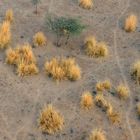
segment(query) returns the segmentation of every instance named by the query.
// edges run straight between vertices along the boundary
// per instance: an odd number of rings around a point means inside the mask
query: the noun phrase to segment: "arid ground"
[[[12,26],[12,41],[11,46],[15,48],[17,44],[21,44],[25,42],[31,43],[33,35],[37,32],[40,31],[44,32],[48,40],[47,46],[33,49],[40,71],[38,75],[25,77],[21,78],[16,75],[14,67],[6,64],[5,61],[5,50],[0,50],[0,140],[88,140],[88,137],[91,131],[96,128],[101,128],[106,132],[107,140],[140,140],[140,121],[136,112],[136,105],[138,100],[140,100],[140,88],[131,77],[130,72],[130,68],[133,63],[140,58],[140,22],[135,32],[129,33],[125,32],[123,28],[124,20],[130,13],[135,13],[140,21],[140,1],[140,0],[94,0],[94,8],[90,10],[85,10],[78,6],[77,0],[42,0],[38,7],[39,11],[38,16],[34,12],[35,8],[30,0],[0,0],[0,22],[2,22],[7,9],[12,8],[14,12],[14,22]],[[113,105],[116,110],[121,114],[121,123],[117,125],[114,125],[110,123],[105,113],[99,108],[95,107],[89,111],[85,111],[80,108],[80,98],[83,92],[87,90],[94,92],[96,81],[101,81],[107,78],[111,80],[114,87],[116,86],[121,82],[127,84],[130,90],[130,96],[128,100],[123,101],[107,92],[105,96]],[[68,45],[66,46],[56,47],[54,44],[56,36],[47,30],[45,22],[46,18],[50,14],[61,16],[79,18],[87,27],[81,35],[77,37],[72,37]],[[74,57],[81,68],[82,74],[82,78],[75,82],[67,81],[63,81],[58,84],[44,73],[44,61],[55,56],[70,56]],[[51,102],[63,115],[65,120],[65,126],[63,130],[53,135],[43,134],[38,127],[38,121],[40,113],[43,107]],[[109,49],[109,56],[106,58],[90,58],[86,56],[83,47],[81,47],[86,36],[91,35],[96,36],[97,40],[107,42]]]

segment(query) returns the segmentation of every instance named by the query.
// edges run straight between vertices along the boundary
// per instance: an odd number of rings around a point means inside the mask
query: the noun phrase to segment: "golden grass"
[[[38,73],[38,69],[36,65],[36,60],[34,54],[33,54],[31,46],[27,43],[24,44],[20,46],[18,46],[15,48],[14,49],[10,48],[6,51],[6,63],[13,65],[15,65],[17,68],[17,74],[20,76],[31,75],[36,74]]]
[[[90,36],[86,38],[84,42],[85,44],[85,50],[86,54],[90,57],[106,57],[107,56],[109,52],[108,51],[108,47],[105,42],[97,42],[95,38],[96,37]]]
[[[108,80],[106,80],[102,82],[98,82],[96,85],[96,90],[100,92],[101,90],[101,92],[105,90],[110,90],[111,88],[111,82]]]
[[[137,84],[140,84],[140,61],[138,61],[134,63],[131,69],[131,73],[135,80],[136,80]]]
[[[128,17],[127,18],[125,22],[125,26],[124,29],[128,32],[132,32],[136,30],[137,24],[137,16],[136,16],[132,14]]]
[[[84,92],[81,98],[81,102],[80,103],[82,108],[88,110],[93,106],[93,102],[94,103],[92,94],[90,92],[86,91],[87,92]]]
[[[140,103],[138,103],[137,106],[137,112],[140,117]]]
[[[58,131],[61,130],[62,130],[62,129],[64,125],[64,120],[62,116],[52,105],[49,105],[43,109],[40,115],[39,124],[41,131],[49,134],[53,134]]]
[[[89,140],[106,140],[106,137],[104,132],[100,129],[96,129],[92,131],[89,137]]]
[[[11,24],[13,22],[14,18],[13,14],[13,10],[11,9],[9,9],[6,11],[5,20],[10,22]]]
[[[93,0],[79,0],[79,6],[80,6],[85,9],[91,9],[93,6]]]
[[[11,39],[11,35],[10,26],[10,22],[6,21],[4,21],[0,27],[0,49],[4,49],[4,48],[8,47],[9,43],[10,45]]]
[[[79,80],[81,77],[81,71],[78,65],[76,64],[75,59],[71,58],[62,58],[60,59],[54,58],[51,60],[46,62],[45,65],[45,70],[48,76],[50,76],[57,81],[62,81],[60,80],[68,79],[74,81]]]
[[[39,46],[45,46],[47,42],[47,40],[45,36],[42,32],[40,32],[36,33],[33,37],[33,44],[38,47]]]
[[[96,85],[96,90],[99,91],[103,91],[104,90],[104,86],[102,82],[98,82]]]
[[[129,89],[127,88],[128,87],[122,84],[121,84],[117,87],[116,91],[117,89],[117,92],[118,96],[122,99],[127,99],[129,95]]]

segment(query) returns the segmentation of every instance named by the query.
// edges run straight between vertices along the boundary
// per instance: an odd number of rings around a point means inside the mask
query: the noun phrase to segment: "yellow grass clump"
[[[137,106],[137,112],[140,117],[140,103],[138,103]]]
[[[80,6],[85,9],[91,9],[93,6],[93,0],[79,0],[79,6]]]
[[[134,63],[131,70],[131,73],[135,80],[136,80],[137,84],[140,84],[140,61],[138,61]]]
[[[29,75],[36,74],[38,73],[38,69],[36,65],[36,60],[34,54],[33,54],[31,46],[27,43],[21,46],[18,46],[15,48],[14,49],[10,48],[6,51],[6,61],[8,64],[15,65],[17,68],[17,74],[20,76],[24,76]]]
[[[104,86],[102,82],[98,82],[96,85],[96,90],[99,91],[103,91],[104,90]]]
[[[11,40],[11,35],[10,26],[10,22],[6,21],[4,21],[0,27],[0,49],[4,49],[4,48],[8,47],[9,44]]]
[[[110,90],[111,88],[111,82],[108,80],[106,80],[102,82],[98,82],[96,85],[96,90],[100,92],[101,91],[102,92],[104,90]]]
[[[13,14],[13,10],[11,9],[9,9],[6,11],[5,20],[10,22],[11,24],[13,22],[14,18]]]
[[[40,32],[36,33],[33,37],[33,44],[38,47],[39,46],[45,46],[47,42],[47,40],[45,36],[42,32]]]
[[[85,110],[89,110],[93,105],[93,97],[91,93],[87,91],[85,92],[84,92],[81,98],[81,102],[80,103],[82,108],[87,109]]]
[[[49,105],[43,109],[40,115],[39,124],[41,131],[49,134],[53,134],[58,131],[61,130],[62,130],[62,129],[64,125],[64,120],[62,116],[52,105]]]
[[[92,131],[89,137],[89,140],[106,140],[106,137],[104,132],[100,129],[96,129]]]
[[[127,99],[129,95],[129,90],[125,85],[121,84],[117,87],[117,92],[118,96],[122,99]]]
[[[63,79],[68,79],[73,81],[78,80],[81,78],[81,71],[78,65],[76,64],[75,59],[71,58],[62,58],[60,59],[54,58],[51,60],[46,62],[45,65],[45,70],[48,76],[50,76],[54,79],[58,81],[65,80]]]
[[[136,16],[132,14],[128,17],[127,18],[125,22],[125,27],[124,27],[127,32],[132,32],[136,30],[137,24],[137,16]]]
[[[85,51],[88,56],[93,57],[106,57],[108,54],[108,48],[105,42],[97,42],[95,38],[96,37],[90,36],[86,38],[84,42],[85,44]]]

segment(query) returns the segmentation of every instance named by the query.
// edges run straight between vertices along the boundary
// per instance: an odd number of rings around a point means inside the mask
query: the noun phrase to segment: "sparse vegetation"
[[[47,41],[46,37],[45,36],[42,32],[40,32],[36,33],[33,37],[33,42],[34,46],[38,46],[36,47],[40,46],[41,47],[46,45]]]
[[[50,61],[47,61],[45,64],[45,70],[48,76],[50,76],[54,79],[58,81],[65,80],[63,79],[68,79],[73,81],[78,80],[81,78],[81,71],[78,65],[76,64],[75,59],[71,58],[62,58],[60,59],[54,58]]]
[[[101,92],[105,90],[110,90],[111,88],[111,84],[109,80],[106,80],[102,82],[98,82],[96,85],[96,90],[100,92],[101,90]]]
[[[140,116],[140,103],[138,103],[137,106],[137,111],[139,118]]]
[[[42,132],[50,134],[54,134],[56,132],[63,129],[64,123],[64,121],[63,116],[51,105],[49,105],[43,109],[40,115],[39,124],[39,126]]]
[[[88,56],[93,57],[106,57],[108,54],[108,48],[105,42],[96,42],[98,41],[94,38],[96,37],[90,36],[86,38],[84,42],[85,42],[85,51]]]
[[[8,9],[6,12],[5,19],[5,21],[7,21],[11,23],[13,22],[14,18],[13,14],[13,10],[12,9]]]
[[[67,45],[68,42],[70,38],[70,36],[79,35],[80,35],[80,34],[83,30],[85,27],[85,26],[81,24],[81,23],[78,19],[68,18],[62,17],[58,17],[60,18],[53,18],[55,19],[49,18],[47,20],[47,27],[53,32],[57,35],[57,41],[56,45],[59,46],[61,46],[62,42],[61,44],[60,40],[62,37],[66,37],[65,45]]]
[[[117,92],[118,96],[122,99],[127,99],[129,95],[129,91],[127,87],[125,85],[121,84],[117,87]]]
[[[32,2],[35,6],[36,8],[35,13],[38,14],[38,4],[42,1],[40,0],[32,0]]]
[[[93,98],[93,97],[91,93],[87,91],[85,92],[84,92],[81,98],[81,102],[80,103],[82,108],[87,109],[85,110],[89,110],[93,105],[93,101],[94,103]]]
[[[140,84],[140,61],[138,61],[134,63],[131,70],[131,74],[134,78],[136,80],[137,84]]]
[[[103,131],[100,129],[96,129],[94,130],[93,130],[89,137],[89,140],[106,140],[106,137],[104,131]]]
[[[10,23],[9,21],[4,21],[0,27],[0,49],[4,49],[4,48],[8,47],[9,43],[10,45],[11,40],[11,36]]]
[[[79,6],[80,6],[85,9],[91,9],[93,6],[93,0],[79,0]]]
[[[125,22],[125,27],[124,27],[127,32],[132,32],[136,30],[137,24],[137,16],[136,16],[132,14],[128,17],[127,18]]]
[[[25,45],[18,46],[15,48],[14,49],[10,48],[7,50],[6,55],[6,61],[8,64],[15,65],[17,68],[17,72],[19,76],[24,76],[29,75],[36,74],[38,73],[38,69],[36,65],[36,60],[32,51],[31,46],[27,43],[23,44]]]

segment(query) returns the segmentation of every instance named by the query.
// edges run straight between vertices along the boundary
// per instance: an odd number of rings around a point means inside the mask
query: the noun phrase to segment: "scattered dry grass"
[[[136,80],[137,84],[140,84],[140,61],[138,61],[134,63],[131,69],[131,73],[135,80]]]
[[[62,116],[52,105],[49,105],[43,109],[40,115],[39,124],[41,131],[49,134],[53,134],[58,131],[61,130],[62,130],[62,129],[64,125],[64,120]]]
[[[125,85],[121,84],[117,87],[117,92],[118,96],[122,99],[127,99],[129,95],[129,91],[127,87]]]
[[[79,0],[79,6],[80,6],[85,9],[91,9],[93,6],[93,0]]]
[[[105,42],[97,42],[95,38],[96,37],[90,36],[86,38],[84,42],[85,44],[85,51],[88,56],[93,57],[106,57],[108,54],[108,48]]]
[[[11,24],[13,22],[14,18],[13,14],[13,10],[11,9],[9,9],[6,11],[5,20],[10,22]]]
[[[51,60],[46,62],[45,65],[45,69],[47,73],[47,75],[51,76],[54,79],[58,81],[65,80],[63,79],[68,79],[73,81],[78,80],[81,78],[81,72],[79,66],[76,64],[75,59],[71,58],[62,58],[60,59],[54,58]]]
[[[42,32],[40,32],[36,33],[33,37],[33,44],[38,47],[39,46],[45,46],[47,42],[47,40],[45,36]]]
[[[132,32],[136,30],[137,24],[137,16],[136,16],[132,14],[128,17],[127,18],[125,22],[125,27],[124,27],[127,32]]]
[[[104,86],[102,82],[98,82],[96,85],[96,90],[100,92],[101,90],[101,92],[104,90]]]
[[[4,49],[4,48],[8,47],[9,43],[10,45],[11,39],[11,35],[10,26],[10,22],[6,21],[4,21],[0,27],[0,49]]]
[[[85,110],[89,110],[93,105],[93,97],[91,93],[87,91],[85,92],[84,92],[81,98],[81,102],[80,103],[82,108],[87,109]]]
[[[96,90],[100,92],[101,90],[101,92],[105,90],[110,90],[111,88],[111,82],[108,80],[106,80],[102,82],[98,82],[96,85]]]
[[[14,49],[10,48],[6,51],[6,61],[8,64],[15,65],[17,68],[17,72],[19,76],[23,76],[28,75],[36,74],[38,73],[38,69],[36,65],[36,60],[34,54],[33,54],[31,46],[27,43],[21,46],[18,46],[15,48]]]
[[[100,129],[97,129],[93,130],[89,137],[89,140],[106,140],[106,137],[104,132]]]
[[[137,106],[137,112],[140,117],[140,103],[138,103]]]

